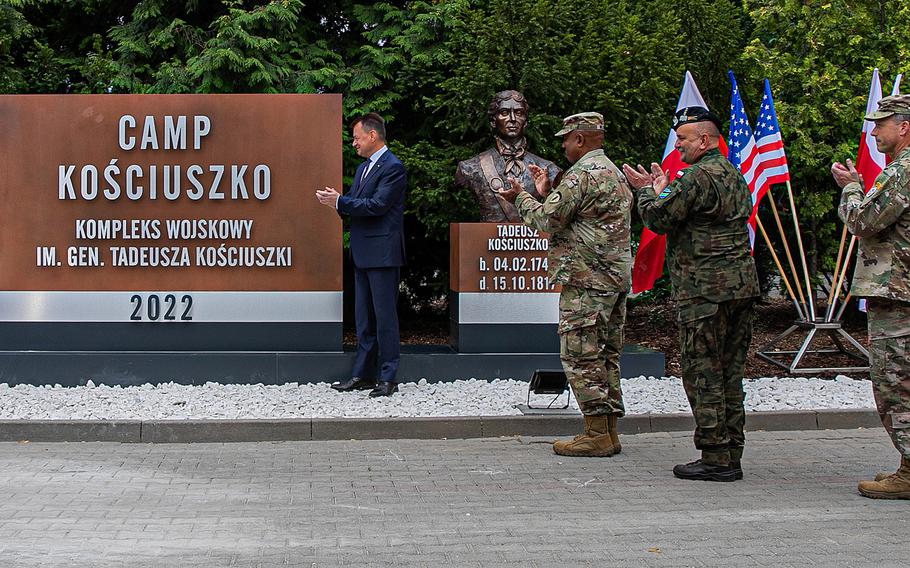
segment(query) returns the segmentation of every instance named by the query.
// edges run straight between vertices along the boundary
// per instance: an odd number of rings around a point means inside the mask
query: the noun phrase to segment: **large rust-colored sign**
[[[341,220],[314,199],[314,189],[326,186],[341,187],[341,95],[14,95],[0,97],[0,270],[0,291],[123,291],[146,290],[292,292],[341,290]]]
[[[559,291],[560,287],[550,285],[548,278],[548,235],[519,223],[458,223],[450,225],[450,289],[455,292],[522,293],[539,293]]]

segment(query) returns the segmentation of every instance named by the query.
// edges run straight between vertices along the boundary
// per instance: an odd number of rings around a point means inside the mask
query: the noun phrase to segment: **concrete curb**
[[[428,417],[372,419],[348,418],[257,420],[171,420],[137,421],[0,420],[0,442],[90,442],[151,443],[203,443],[369,439],[446,439],[512,436],[567,436],[581,432],[581,415],[539,414],[477,417]],[[877,412],[872,409],[748,412],[746,428],[753,431],[877,428],[881,426]],[[695,425],[689,413],[630,415],[618,421],[619,433],[630,434],[657,432],[693,431]]]

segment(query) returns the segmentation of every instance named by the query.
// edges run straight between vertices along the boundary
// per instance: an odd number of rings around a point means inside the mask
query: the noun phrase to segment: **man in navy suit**
[[[397,302],[400,268],[404,263],[403,206],[407,181],[404,166],[387,148],[384,120],[374,112],[356,119],[352,126],[353,145],[358,155],[366,159],[357,169],[350,191],[344,196],[331,187],[316,191],[317,199],[323,204],[335,208],[338,214],[350,216],[350,248],[353,258],[355,282],[355,315],[358,344],[351,379],[331,385],[334,390],[344,391],[372,389],[368,396],[374,397],[389,396],[398,391],[395,379],[400,359],[400,347]]]

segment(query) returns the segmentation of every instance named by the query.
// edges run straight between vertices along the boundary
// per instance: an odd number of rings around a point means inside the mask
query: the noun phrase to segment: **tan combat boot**
[[[885,471],[883,472],[879,472],[875,475],[874,480],[877,481],[881,481],[889,477],[896,475],[897,472],[889,472]]]
[[[616,452],[611,440],[608,417],[603,415],[584,416],[584,434],[577,436],[571,441],[555,441],[552,448],[556,454],[565,456],[588,457],[606,457],[611,456]]]
[[[617,426],[617,414],[611,414],[608,418],[608,426],[611,438],[611,442],[614,448],[616,455],[620,453],[622,449],[618,435]]]
[[[900,467],[894,474],[886,475],[880,479],[877,475],[875,481],[861,481],[858,485],[858,491],[864,496],[872,498],[885,499],[910,499],[910,459],[906,458],[902,458]]]

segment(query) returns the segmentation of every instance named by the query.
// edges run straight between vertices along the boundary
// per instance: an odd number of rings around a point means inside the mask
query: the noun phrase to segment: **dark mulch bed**
[[[628,311],[625,332],[626,343],[639,344],[664,353],[666,362],[666,371],[668,375],[680,376],[680,358],[678,333],[676,325],[676,303],[669,300],[665,302],[632,305]],[[749,378],[791,375],[786,370],[756,356],[754,352],[788,329],[797,317],[793,304],[787,300],[773,299],[764,299],[756,305],[753,332],[753,339],[745,367],[745,376]],[[844,355],[822,354],[805,357],[799,368],[814,368],[857,366],[857,361]],[[868,349],[865,316],[851,307],[847,309],[857,313],[849,313],[843,328]],[[799,331],[787,337],[776,349],[796,350],[805,338],[807,333]],[[811,349],[834,349],[833,344],[826,334],[817,334]],[[839,373],[812,373],[811,376],[834,377]]]
[[[630,302],[625,330],[625,342],[644,346],[665,353],[667,375],[680,375],[679,342],[676,321],[676,305],[671,299],[660,302],[640,303]],[[756,307],[753,341],[746,364],[745,374],[748,378],[790,375],[786,370],[763,360],[755,356],[755,350],[766,344],[789,327],[796,318],[796,312],[791,302],[780,299],[763,299]],[[443,345],[448,344],[449,324],[448,315],[404,316],[401,321],[402,344]],[[852,306],[847,309],[844,328],[862,344],[868,348],[865,317]],[[857,362],[846,356],[825,354],[806,357],[800,367],[815,367],[854,366]],[[791,335],[778,349],[796,349],[806,336],[803,331]],[[833,343],[825,336],[818,334],[812,348],[832,349]],[[344,339],[345,344],[356,344],[356,339],[353,329],[346,329]],[[838,373],[812,373],[812,376],[833,377]]]

